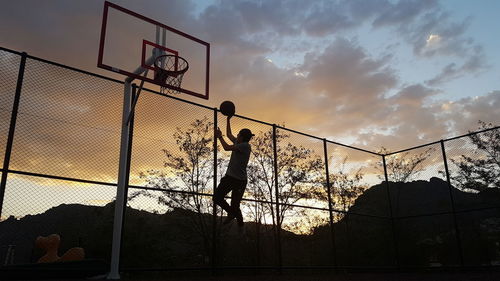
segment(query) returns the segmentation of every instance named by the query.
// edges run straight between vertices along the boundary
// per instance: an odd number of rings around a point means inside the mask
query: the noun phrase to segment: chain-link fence
[[[212,195],[228,164],[229,155],[214,140],[214,128],[226,128],[226,118],[215,109],[143,88],[144,93],[135,109],[129,146],[128,184],[121,245],[120,265],[123,270],[164,270],[197,269],[216,270],[247,269],[254,270],[300,268],[376,268],[492,266],[500,263],[499,127],[484,126],[484,130],[463,136],[397,152],[382,151],[377,153],[338,143],[242,116],[232,117],[233,132],[248,127],[255,135],[251,142],[252,154],[248,167],[248,183],[241,205],[246,227],[240,229],[235,223],[223,224],[226,214],[213,204]],[[0,49],[0,157],[4,160],[0,172],[0,257],[4,265],[36,262],[44,253],[33,244],[37,237],[56,233],[61,236],[60,255],[72,247],[84,247],[87,258],[110,261],[122,125],[123,82],[108,78],[5,49]]]

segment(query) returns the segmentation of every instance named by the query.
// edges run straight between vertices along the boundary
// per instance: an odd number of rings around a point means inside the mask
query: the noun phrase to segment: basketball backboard
[[[122,74],[133,79],[137,79],[169,88],[187,94],[206,99],[209,99],[209,84],[210,44],[172,27],[107,1],[105,0],[98,59],[98,67]],[[184,75],[181,86],[177,88],[169,85],[161,85],[155,77],[154,61],[158,55],[176,55],[185,59],[189,64],[189,68]]]

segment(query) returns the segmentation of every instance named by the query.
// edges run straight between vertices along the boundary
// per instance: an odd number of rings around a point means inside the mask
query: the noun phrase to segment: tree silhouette
[[[489,130],[485,132],[470,135],[469,138],[474,146],[473,155],[472,157],[461,155],[459,159],[450,159],[459,169],[457,175],[453,177],[454,185],[462,189],[469,190],[483,191],[488,188],[500,188],[500,129]],[[480,125],[479,129],[483,130],[493,128],[491,123],[488,124],[482,121],[478,121]]]
[[[279,130],[276,135],[277,148],[277,157],[278,167],[277,171],[278,179],[278,199],[280,203],[279,214],[279,219],[277,219],[275,206],[272,202],[276,202],[275,193],[276,195],[275,185],[273,135],[273,130],[260,133],[252,139],[252,157],[248,167],[248,175],[249,185],[247,189],[248,194],[256,199],[268,202],[260,204],[254,208],[254,215],[257,221],[270,219],[273,225],[282,227],[284,218],[292,214],[298,214],[302,212],[302,208],[296,208],[292,205],[303,199],[308,199],[313,198],[313,191],[321,181],[320,181],[324,165],[321,157],[315,155],[313,150],[305,147],[295,145],[287,141],[291,136]]]
[[[422,152],[417,154],[411,154],[407,152],[390,155],[386,159],[386,167],[388,180],[397,183],[409,182],[421,172],[424,168],[423,162],[435,151],[435,148],[431,147],[426,149]],[[394,213],[399,213],[401,190],[401,185],[396,184],[396,198],[393,204]],[[379,169],[383,166],[383,161],[379,161],[374,167],[380,171],[381,176],[378,177],[382,180],[386,180],[383,175],[384,171]],[[378,152],[381,154],[388,154],[391,152],[383,146]]]
[[[408,182],[415,178],[424,168],[423,163],[436,149],[431,147],[420,153],[416,154],[411,154],[410,152],[406,152],[390,155],[386,159],[386,166],[388,174],[388,180],[394,182]],[[388,154],[391,152],[384,147],[382,147],[378,152],[381,154]],[[382,160],[374,166],[380,171],[380,167],[384,167],[383,166]],[[379,176],[379,178],[383,180],[383,176]],[[383,171],[380,172],[383,175]]]
[[[365,175],[362,172],[362,167],[354,170],[347,168],[348,156],[343,158],[342,163],[336,163],[332,165],[331,172],[329,176],[330,180],[330,189],[332,200],[334,210],[342,212],[334,212],[335,220],[340,220],[354,203],[357,198],[369,187],[365,184],[360,183]],[[315,189],[315,197],[322,201],[328,202],[328,188],[326,184],[320,189]]]
[[[248,167],[248,185],[245,197],[250,197],[266,203],[251,203],[243,201],[242,203],[257,222],[282,227],[284,218],[292,214],[299,215],[304,212],[303,208],[296,208],[292,205],[303,199],[314,199],[313,192],[321,183],[321,179],[324,166],[322,159],[310,149],[303,146],[298,146],[286,141],[291,135],[279,131],[276,136],[277,140],[278,180],[279,220],[277,220],[275,204],[274,163],[273,130],[257,134],[251,141],[252,155]],[[163,153],[166,158],[163,170],[149,170],[140,174],[149,187],[160,188],[162,192],[152,192],[145,190],[135,192],[130,196],[130,200],[143,196],[156,199],[160,204],[173,208],[180,208],[192,211],[198,215],[193,224],[199,234],[207,240],[207,247],[210,235],[209,222],[203,217],[203,213],[211,213],[212,207],[212,200],[205,195],[210,193],[213,179],[213,123],[206,118],[196,120],[187,128],[177,128],[173,136],[178,147],[178,151],[163,149]],[[227,160],[218,159],[218,172],[223,173]]]
[[[203,238],[206,253],[208,254],[210,249],[210,239],[211,233],[210,222],[205,214],[212,212],[212,198],[208,195],[212,192],[214,172],[213,165],[213,123],[206,117],[193,121],[188,128],[177,128],[173,136],[179,151],[161,149],[166,158],[163,170],[150,170],[140,173],[140,177],[146,181],[148,187],[159,188],[160,192],[153,192],[146,190],[135,191],[128,199],[133,200],[140,196],[156,199],[159,203],[172,209],[182,209],[191,211],[195,216],[188,216],[191,220],[189,225],[193,227],[195,232]],[[218,163],[219,168],[226,162],[219,158]],[[223,169],[218,169],[219,173]]]
[[[348,157],[346,156],[343,161],[341,165],[338,165],[337,171],[330,175],[331,186],[332,195],[332,199],[335,203],[335,209],[339,209],[345,212],[347,212],[354,203],[354,201],[369,187],[365,184],[361,184],[361,180],[363,179],[362,168],[360,168],[354,171],[346,171],[346,164]]]

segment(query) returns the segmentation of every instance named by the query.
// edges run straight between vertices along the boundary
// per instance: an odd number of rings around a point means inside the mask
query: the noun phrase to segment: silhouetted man
[[[236,218],[238,226],[242,227],[244,224],[242,214],[240,208],[240,203],[247,184],[247,171],[246,171],[251,152],[251,146],[249,143],[250,139],[254,136],[250,130],[245,128],[241,130],[235,138],[231,131],[230,121],[231,117],[228,115],[226,130],[227,136],[232,143],[233,144],[228,144],[223,137],[219,128],[217,127],[216,136],[220,141],[225,151],[232,151],[228,167],[225,176],[221,179],[219,184],[215,191],[214,198],[214,202],[227,212],[228,216],[224,222],[225,225]],[[231,191],[231,206],[226,202],[224,198]]]

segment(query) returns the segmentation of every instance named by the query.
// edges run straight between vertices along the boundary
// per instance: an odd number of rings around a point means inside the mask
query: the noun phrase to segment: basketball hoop
[[[178,94],[182,81],[184,73],[189,69],[189,65],[187,61],[183,58],[179,56],[175,55],[160,55],[155,59],[154,68],[155,72],[154,77],[154,81],[161,86],[160,92],[168,94]],[[166,85],[174,87],[174,89],[167,87]]]

